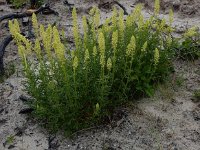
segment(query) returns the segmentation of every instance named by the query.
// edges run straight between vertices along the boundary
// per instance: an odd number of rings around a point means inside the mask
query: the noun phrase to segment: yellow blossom
[[[44,26],[42,25],[40,25],[39,32],[40,32],[40,36],[42,39],[43,40],[44,40],[46,36],[45,37],[45,33]]]
[[[72,12],[73,24],[73,31],[75,43],[76,49],[79,49],[79,33],[78,24],[77,19],[78,21],[76,10],[76,8],[74,7]]]
[[[65,60],[65,48],[63,44],[61,42],[59,33],[56,27],[54,25],[53,30],[53,47],[58,58],[61,62],[64,62]],[[50,51],[48,51],[50,59],[51,59],[51,55]]]
[[[75,71],[77,69],[78,65],[78,59],[76,55],[73,60],[73,70]]]
[[[171,46],[172,41],[172,37],[169,35],[166,40],[166,41],[169,47],[170,46]]]
[[[96,57],[97,53],[97,49],[95,45],[93,48],[93,56]]]
[[[86,47],[87,41],[88,27],[86,16],[83,16],[82,20],[83,24],[84,36],[84,44]]]
[[[16,34],[15,32],[15,40],[16,40],[18,45],[21,45],[21,41],[22,42],[25,44],[26,48],[26,54],[30,53],[31,51],[32,45],[31,47],[31,42],[22,35],[21,34],[17,32]]]
[[[132,19],[131,16],[127,16],[126,21],[126,25],[128,28],[131,27],[133,22],[132,23]]]
[[[98,8],[96,6],[94,18],[95,27],[98,27],[100,23],[100,12]]]
[[[41,48],[39,39],[36,39],[35,41],[35,45],[34,49],[36,54],[39,59],[41,58]]]
[[[107,67],[108,71],[111,71],[112,66],[112,62],[111,58],[108,58],[107,63]]]
[[[147,41],[143,44],[141,51],[144,52],[146,51],[147,45],[148,44]]]
[[[52,40],[52,29],[51,25],[48,25],[48,28],[46,30],[46,36],[44,40],[43,39],[44,43],[44,46],[46,50],[50,51],[51,50]]]
[[[60,36],[58,31],[56,27],[54,25],[53,30],[53,45],[55,45],[61,43]]]
[[[39,32],[38,29],[39,28],[38,25],[37,17],[36,16],[34,12],[32,15],[32,24],[34,31],[34,32],[37,38],[39,33],[37,32]]]
[[[61,42],[60,44],[56,46],[55,51],[57,56],[59,60],[63,63],[65,62],[65,47]]]
[[[155,0],[154,9],[155,16],[156,15],[158,15],[160,11],[160,0]]]
[[[8,23],[8,24],[11,35],[14,37],[15,33],[15,29],[12,21],[10,19]]]
[[[25,56],[25,47],[21,45],[19,45],[18,48],[18,53],[21,58],[24,58]]]
[[[98,102],[95,106],[95,109],[94,114],[97,115],[98,115],[100,111],[100,106]]]
[[[114,33],[113,31],[112,38],[112,46],[114,50],[116,50],[118,42],[118,32],[117,29]]]
[[[105,62],[105,41],[104,34],[101,32],[99,35],[98,41],[99,45],[100,53],[100,63],[102,68],[104,68]]]
[[[134,56],[136,47],[136,41],[134,36],[132,36],[130,42],[127,47],[126,54],[127,57],[131,57]]]
[[[157,65],[159,61],[159,56],[160,58],[159,54],[159,50],[156,48],[154,52],[154,64]]]
[[[24,46],[20,45],[18,47],[18,51],[19,55],[23,60],[25,67],[26,69],[28,65],[27,64],[26,56],[25,51],[26,51]]]
[[[16,20],[18,19],[14,19],[14,26],[15,30],[17,33],[21,33],[18,21]]]
[[[140,15],[139,18],[138,23],[138,27],[141,28],[142,28],[144,23],[144,19],[143,15]]]
[[[124,40],[123,39],[124,37],[124,28],[125,30],[124,21],[123,15],[124,17],[123,13],[124,14],[123,10],[121,10],[119,15],[119,19],[118,23],[119,27],[119,33],[120,39]]]
[[[117,24],[117,11],[116,7],[114,7],[112,17],[112,28],[116,28]]]
[[[90,9],[89,14],[89,15],[93,16],[95,13],[95,11],[96,7],[92,7],[92,9]]]
[[[170,9],[169,14],[169,20],[170,26],[173,22],[174,18],[174,14],[172,9]]]
[[[189,29],[188,30],[185,34],[184,32],[184,37],[192,37],[196,35],[197,34],[196,29],[197,31],[197,27],[193,27]]]
[[[71,50],[71,58],[73,59],[75,56],[75,50]]]
[[[110,21],[110,18],[107,18],[105,21],[104,26],[103,26],[106,33],[110,32],[111,28],[113,28],[109,25]]]
[[[137,4],[135,7],[134,11],[132,12],[130,16],[133,24],[136,20],[138,20],[139,16],[141,15],[141,11],[143,7],[143,5],[141,4]]]
[[[85,51],[84,62],[86,64],[90,58],[89,52],[87,48]]]

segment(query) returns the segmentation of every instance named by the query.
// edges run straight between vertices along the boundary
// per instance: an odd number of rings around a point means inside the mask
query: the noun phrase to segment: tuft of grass
[[[0,83],[4,82],[4,80],[11,76],[11,75],[15,73],[15,65],[13,63],[9,63],[5,69],[5,71],[3,75],[0,75]]]
[[[15,139],[14,135],[11,135],[6,138],[6,143],[9,144],[13,144],[13,143]]]
[[[195,101],[195,102],[199,102],[200,100],[200,90],[196,90],[193,95],[194,95]]]

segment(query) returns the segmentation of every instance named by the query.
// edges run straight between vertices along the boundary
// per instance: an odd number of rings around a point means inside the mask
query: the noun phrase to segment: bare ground
[[[76,133],[72,139],[64,138],[60,132],[54,135],[49,134],[45,129],[41,128],[35,120],[26,115],[19,114],[19,111],[27,107],[20,98],[21,95],[26,95],[23,91],[22,83],[24,79],[21,73],[21,68],[17,53],[16,46],[12,43],[6,48],[5,61],[6,65],[12,62],[16,65],[16,72],[6,80],[0,84],[0,150],[5,150],[9,149],[18,150],[72,150],[80,149],[91,150],[147,150],[151,149],[178,150],[200,150],[200,103],[193,102],[193,92],[200,88],[200,59],[194,62],[174,61],[175,73],[172,78],[172,81],[165,85],[160,85],[154,97],[143,99],[139,102],[131,104],[126,108],[121,108],[117,110],[111,123],[105,127],[92,128],[82,131]],[[199,8],[200,2],[197,0],[182,0],[184,1],[163,0],[161,4],[163,12],[159,17],[166,17],[168,6],[179,5],[178,9],[176,8],[175,20],[174,25],[179,33],[188,27],[195,25],[200,26]],[[67,38],[71,38],[70,26],[72,21],[70,13],[67,7],[63,5],[62,1],[52,2],[53,8],[60,13],[59,17],[51,15],[47,16],[40,14],[38,17],[41,23],[52,23],[57,22],[60,29],[65,29]],[[78,9],[79,17],[88,12],[88,9],[99,2],[92,2],[76,1],[75,5]],[[146,4],[146,9],[142,11],[147,18],[152,12],[152,0],[143,0]],[[129,13],[138,1],[130,0],[119,1],[126,7]],[[17,10],[10,9],[8,5],[0,5],[0,16]],[[4,27],[6,22],[0,23],[0,33],[1,39],[9,33]],[[111,9],[106,8],[102,8],[101,12],[103,15],[102,20],[111,15]],[[182,9],[185,7],[195,11],[195,13],[185,13]]]

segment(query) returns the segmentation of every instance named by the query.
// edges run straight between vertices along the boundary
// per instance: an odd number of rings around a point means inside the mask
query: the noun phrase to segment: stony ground
[[[77,150],[81,149],[88,150],[155,150],[200,150],[200,103],[194,102],[193,93],[195,90],[200,89],[200,59],[194,62],[182,61],[178,60],[174,61],[175,71],[170,82],[164,85],[160,85],[154,97],[143,99],[139,102],[130,104],[127,108],[121,108],[117,109],[109,125],[102,127],[92,128],[81,131],[74,134],[73,138],[64,138],[60,132],[53,135],[48,133],[45,129],[41,128],[35,120],[29,116],[24,114],[19,114],[20,111],[28,107],[24,104],[22,95],[26,95],[23,90],[22,83],[25,80],[21,74],[21,68],[15,44],[11,43],[6,49],[5,60],[5,65],[8,69],[9,64],[14,64],[16,69],[14,74],[0,84],[0,150],[5,150],[9,149],[16,150]],[[162,10],[160,17],[166,17],[169,7],[173,7],[176,10],[174,26],[178,34],[190,26],[196,25],[200,26],[199,8],[200,4],[199,0],[162,0],[161,6]],[[68,7],[64,5],[62,0],[51,0],[51,6],[60,14],[59,16],[38,14],[39,22],[47,24],[56,22],[60,29],[65,29],[67,38],[71,39],[71,29],[72,19]],[[153,0],[123,0],[118,1],[125,6],[129,13],[134,7],[137,2],[143,2],[146,4],[143,13],[147,18],[152,12]],[[75,1],[68,1],[74,3],[78,10],[79,16],[87,15],[88,11],[92,6],[104,2],[94,1],[92,2],[88,0],[84,2],[80,0]],[[0,3],[0,16],[13,12],[25,10],[25,8],[16,10],[10,8],[9,5]],[[8,33],[6,26],[6,20],[0,24],[0,42]],[[103,15],[102,20],[111,15],[111,8],[107,6],[100,9]]]

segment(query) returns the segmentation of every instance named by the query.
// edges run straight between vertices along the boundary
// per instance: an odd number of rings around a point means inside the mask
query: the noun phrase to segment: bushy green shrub
[[[31,7],[38,7],[42,5],[43,4],[43,0],[11,0],[11,2],[16,8],[20,8],[21,7],[25,4],[29,2],[30,2],[31,5],[36,5]],[[35,4],[32,3],[35,1]]]
[[[72,13],[73,19],[73,30],[75,47],[73,51],[63,45],[62,40],[56,27],[49,26],[46,30],[43,25],[38,26],[37,20],[35,14],[33,16],[33,26],[35,31],[36,41],[33,43],[20,34],[20,29],[17,21],[9,22],[10,30],[16,41],[19,50],[19,54],[22,59],[25,73],[27,79],[26,90],[34,99],[32,106],[35,110],[34,112],[38,118],[43,119],[48,127],[53,130],[64,129],[68,134],[96,123],[104,116],[109,113],[117,106],[124,102],[131,100],[144,94],[148,95],[152,95],[156,84],[164,80],[170,71],[171,65],[170,56],[168,52],[173,42],[171,36],[172,28],[165,25],[167,21],[157,19],[157,15],[160,6],[156,5],[155,14],[146,21],[141,13],[142,5],[137,5],[134,11],[124,20],[123,11],[118,12],[114,9],[112,17],[106,20],[104,24],[100,27],[100,13],[97,8],[93,8],[90,12],[90,17],[88,21],[84,15],[82,22],[84,33],[82,38],[78,27],[76,9],[74,8]],[[171,15],[170,20],[173,20]]]
[[[26,3],[27,3],[27,0],[11,0],[11,2],[16,8],[20,8],[21,7]]]
[[[177,57],[184,60],[194,60],[199,58],[200,56],[200,36],[199,32],[198,32],[196,27],[193,27],[189,29],[185,32],[181,38],[181,39],[177,47],[175,47],[175,53],[176,57]]]

